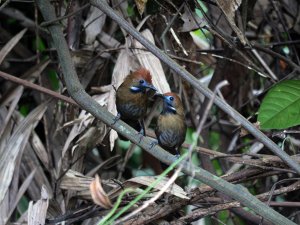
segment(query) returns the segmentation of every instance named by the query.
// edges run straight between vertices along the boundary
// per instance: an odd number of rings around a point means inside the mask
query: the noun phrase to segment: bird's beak
[[[155,95],[154,96],[154,97],[158,97],[163,99],[164,97],[164,95],[156,91]]]
[[[152,90],[156,92],[157,92],[157,89],[151,84],[147,83],[146,82],[143,86]]]

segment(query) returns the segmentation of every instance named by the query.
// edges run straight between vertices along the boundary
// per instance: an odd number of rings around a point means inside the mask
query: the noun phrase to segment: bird
[[[184,142],[187,128],[185,120],[184,110],[183,105],[178,95],[172,92],[170,92],[163,94],[156,94],[163,99],[163,108],[161,113],[158,118],[156,127],[155,132],[159,146],[160,146],[169,152],[174,155],[179,156],[179,149]]]
[[[118,114],[114,121],[114,124],[119,118],[135,129],[143,136],[145,136],[145,129],[143,120],[146,115],[149,102],[148,100],[150,96],[149,90],[153,90],[156,94],[157,90],[152,83],[152,77],[149,71],[145,68],[141,68],[137,70],[132,72],[125,78],[123,82],[116,91],[116,106]],[[128,140],[122,136],[120,136],[121,139]]]

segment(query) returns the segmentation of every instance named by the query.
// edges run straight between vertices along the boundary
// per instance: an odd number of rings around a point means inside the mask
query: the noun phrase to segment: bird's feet
[[[110,125],[115,125],[115,124],[119,119],[120,121],[121,116],[119,112],[116,117],[113,119],[113,123]]]
[[[139,144],[141,142],[144,136],[146,136],[146,134],[143,122],[142,123],[139,121],[141,128],[139,132],[138,131],[139,140]]]
[[[174,156],[177,158],[175,159],[179,159],[181,155],[180,154],[180,153],[178,149],[174,149],[176,150],[176,154]]]
[[[181,155],[177,152],[178,153],[174,155],[176,159],[179,159]]]
[[[150,144],[150,148],[151,150],[154,146],[158,145],[158,142],[159,141],[155,140],[151,142]]]
[[[145,135],[143,131],[139,131],[141,132],[138,132],[139,139],[139,143],[140,143]]]

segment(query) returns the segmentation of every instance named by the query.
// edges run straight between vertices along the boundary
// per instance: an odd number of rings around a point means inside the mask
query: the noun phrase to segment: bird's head
[[[167,113],[178,114],[183,115],[184,113],[183,106],[181,101],[178,95],[174,93],[170,92],[163,94],[157,94],[157,96],[162,98],[164,103],[163,106],[163,113]]]
[[[155,91],[157,91],[155,87],[152,84],[152,78],[149,71],[148,70],[144,68],[141,68],[131,73],[128,77],[130,80],[131,78],[130,86],[130,90],[135,93],[144,92],[147,90],[145,89],[151,89]]]

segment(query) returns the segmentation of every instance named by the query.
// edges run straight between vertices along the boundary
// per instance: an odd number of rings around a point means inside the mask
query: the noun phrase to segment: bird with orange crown
[[[170,92],[159,96],[163,99],[163,109],[159,117],[158,116],[157,126],[155,131],[157,139],[159,145],[166,150],[175,155],[179,155],[179,149],[184,142],[187,128],[185,121],[184,109],[181,101],[177,94]]]
[[[116,92],[116,104],[118,115],[115,120],[121,119],[128,124],[138,131],[145,137],[145,129],[143,120],[146,115],[149,102],[149,90],[152,90],[156,92],[156,88],[152,84],[152,78],[149,71],[143,68],[142,68],[130,73],[125,79]]]

